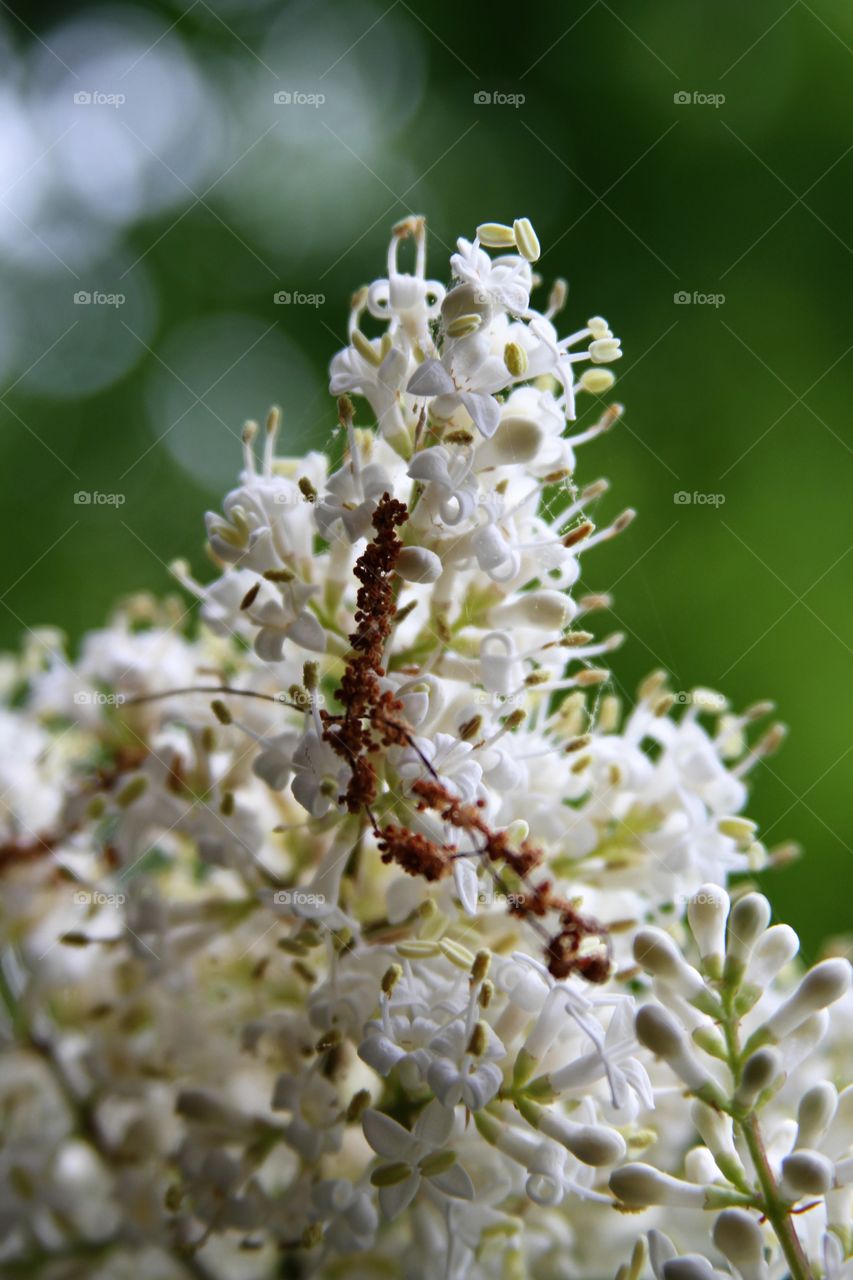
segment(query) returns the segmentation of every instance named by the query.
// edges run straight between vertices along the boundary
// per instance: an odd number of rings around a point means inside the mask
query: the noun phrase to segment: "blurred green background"
[[[722,689],[737,706],[769,696],[793,730],[782,752],[757,770],[752,811],[770,845],[791,837],[807,850],[802,862],[767,877],[778,910],[801,930],[808,954],[850,924],[851,849],[851,440],[853,229],[853,10],[846,0],[660,0],[488,6],[214,0],[177,4],[65,3],[0,11],[0,369],[3,646],[14,646],[26,626],[56,622],[73,636],[104,619],[118,594],[171,588],[165,564],[181,554],[203,569],[203,515],[237,474],[241,422],[281,403],[291,451],[324,442],[333,423],[324,370],[343,339],[349,293],[383,272],[389,225],[413,210],[430,217],[432,274],[445,279],[450,245],[480,221],[530,215],[543,243],[542,273],[570,280],[566,331],[603,312],[625,343],[617,392],[628,408],[623,425],[581,455],[581,478],[611,477],[605,513],[633,504],[641,514],[628,533],[587,561],[588,586],[616,590],[616,624],[631,635],[615,666],[626,691],[654,666],[668,667],[677,691],[699,683]],[[123,505],[74,503],[78,490],[124,495]]]

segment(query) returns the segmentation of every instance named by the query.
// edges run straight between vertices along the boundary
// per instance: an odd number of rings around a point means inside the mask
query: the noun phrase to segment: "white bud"
[[[771,909],[768,900],[763,895],[756,893],[749,893],[734,903],[729,916],[727,935],[727,958],[742,967],[746,964],[758,940],[768,926],[771,916]]]
[[[640,1208],[657,1204],[679,1207],[700,1208],[705,1206],[706,1192],[702,1186],[685,1182],[643,1163],[636,1163],[623,1166],[612,1173],[609,1181],[610,1189],[627,1207]]]
[[[846,959],[834,958],[820,963],[812,968],[804,977],[795,991],[775,1012],[767,1022],[766,1028],[778,1042],[799,1026],[809,1015],[823,1009],[839,1000],[851,986],[851,965]]]
[[[741,1273],[743,1280],[760,1280],[766,1271],[764,1259],[764,1236],[760,1226],[746,1211],[736,1208],[727,1208],[719,1215],[713,1228],[713,1240],[718,1249]]]
[[[779,1046],[786,1070],[789,1074],[819,1046],[825,1037],[829,1028],[830,1014],[825,1008],[806,1018]]]
[[[478,445],[476,453],[476,470],[481,470],[485,468],[527,463],[533,460],[539,451],[544,438],[542,429],[533,419],[518,415],[510,415],[502,418],[493,436]]]
[[[684,1255],[665,1262],[662,1269],[662,1280],[715,1280],[719,1273],[715,1271],[708,1259],[700,1255]]]
[[[710,1185],[719,1179],[720,1171],[710,1151],[704,1145],[698,1144],[686,1152],[683,1166],[684,1176],[688,1181],[705,1185]]]
[[[691,1118],[704,1143],[715,1157],[721,1153],[728,1155],[735,1153],[731,1118],[724,1113],[695,1099],[691,1105]]]
[[[750,1109],[760,1094],[776,1080],[782,1069],[781,1059],[776,1049],[766,1047],[758,1050],[749,1057],[743,1067],[741,1080],[735,1093],[735,1101],[741,1108]]]
[[[702,960],[707,962],[715,959],[720,966],[725,950],[725,929],[730,907],[730,901],[727,893],[720,887],[709,883],[701,886],[689,901],[687,911],[689,925],[696,941]]]
[[[756,943],[749,965],[748,980],[760,988],[765,989],[772,980],[796,955],[799,949],[799,938],[793,929],[783,923],[768,929]]]
[[[825,1135],[835,1116],[838,1104],[838,1095],[834,1086],[828,1081],[822,1081],[808,1089],[801,1099],[798,1108],[797,1116],[798,1126],[796,1144],[797,1149],[817,1146]]]
[[[674,940],[662,930],[657,928],[640,929],[635,936],[633,947],[634,957],[637,962],[654,975],[663,979],[681,994],[690,999],[706,988],[698,972],[687,963]]]
[[[490,614],[490,624],[499,626],[512,625],[528,626],[547,631],[560,631],[569,623],[576,612],[576,608],[568,595],[555,590],[544,589],[524,593],[511,603],[496,607]]]
[[[667,1010],[658,1005],[647,1005],[640,1009],[636,1018],[636,1032],[638,1040],[653,1053],[663,1058],[690,1090],[697,1091],[712,1083],[712,1079],[701,1066],[694,1054],[692,1046],[683,1028]]]
[[[439,557],[433,552],[425,548],[416,546],[403,547],[398,556],[395,567],[397,572],[404,580],[417,583],[431,583],[436,581],[442,572],[442,563]]]
[[[787,1156],[782,1162],[782,1174],[781,1189],[788,1198],[797,1199],[804,1195],[821,1196],[831,1189],[834,1179],[834,1168],[832,1162],[820,1152],[809,1150],[801,1150]]]
[[[625,1156],[626,1149],[625,1141],[617,1131],[604,1125],[578,1124],[572,1122],[559,1112],[544,1108],[538,1119],[539,1130],[563,1145],[581,1162],[595,1168],[614,1164]]]

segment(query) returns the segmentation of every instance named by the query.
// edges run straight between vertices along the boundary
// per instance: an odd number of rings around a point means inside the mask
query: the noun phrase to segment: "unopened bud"
[[[634,939],[633,950],[635,960],[655,976],[660,977],[689,1000],[705,990],[705,985],[700,975],[685,959],[673,939],[661,929],[650,927],[638,931]]]
[[[838,1104],[838,1093],[830,1081],[821,1081],[807,1090],[800,1100],[797,1117],[798,1125],[796,1143],[797,1148],[816,1147],[827,1132],[835,1116]]]
[[[702,1208],[705,1203],[705,1189],[698,1185],[684,1182],[642,1162],[623,1166],[612,1173],[609,1182],[611,1190],[622,1203],[631,1208],[641,1208],[657,1204],[679,1207]]]
[[[760,893],[749,893],[734,903],[729,916],[727,935],[727,952],[724,973],[727,980],[737,983],[742,979],[745,968],[756,943],[768,926],[771,916],[771,909],[768,900]]]
[[[821,1153],[813,1150],[802,1150],[795,1152],[783,1159],[781,1167],[782,1172],[781,1189],[786,1196],[792,1199],[797,1199],[804,1195],[815,1196],[822,1196],[831,1189],[834,1179],[834,1168],[832,1162]]]
[[[403,547],[398,556],[395,567],[400,577],[407,581],[418,583],[433,583],[440,577],[442,570],[442,563],[438,555],[426,548],[415,546]]]
[[[779,1054],[772,1047],[764,1047],[751,1055],[744,1064],[740,1082],[735,1093],[735,1102],[742,1109],[751,1110],[760,1094],[770,1087],[780,1074],[782,1066]]]
[[[713,1240],[720,1252],[738,1269],[745,1280],[758,1280],[764,1269],[764,1235],[757,1221],[744,1210],[737,1208],[727,1208],[717,1217],[713,1230]]]
[[[639,1010],[636,1017],[636,1035],[641,1044],[654,1054],[664,1059],[673,1070],[692,1092],[706,1094],[713,1089],[713,1081],[695,1057],[692,1046],[684,1030],[672,1014],[659,1005],[646,1005]]]
[[[697,944],[706,971],[713,977],[721,976],[725,945],[725,934],[730,905],[728,894],[721,888],[713,884],[703,884],[689,900],[687,912],[689,924]]]
[[[837,958],[824,961],[813,967],[804,977],[795,991],[775,1012],[767,1022],[766,1029],[777,1042],[797,1028],[808,1016],[836,1002],[847,992],[851,983],[851,965],[846,959]]]

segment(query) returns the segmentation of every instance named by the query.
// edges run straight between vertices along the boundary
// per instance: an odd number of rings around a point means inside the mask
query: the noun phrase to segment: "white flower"
[[[435,1101],[428,1104],[418,1117],[411,1132],[387,1115],[369,1108],[363,1116],[364,1134],[372,1149],[388,1163],[380,1164],[370,1178],[379,1189],[380,1206],[386,1217],[395,1218],[414,1200],[423,1179],[444,1195],[467,1200],[474,1196],[474,1188],[465,1170],[457,1163],[455,1153],[447,1144],[454,1128],[454,1113]]]

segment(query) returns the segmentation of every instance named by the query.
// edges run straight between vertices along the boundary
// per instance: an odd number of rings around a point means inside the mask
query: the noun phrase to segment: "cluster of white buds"
[[[766,1252],[797,1280],[820,1274],[828,1255],[851,1247],[850,1224],[853,1201],[853,1083],[838,1091],[834,1080],[820,1077],[819,1050],[830,1028],[829,1008],[844,1001],[851,988],[851,965],[845,957],[831,957],[794,976],[788,969],[799,948],[796,934],[786,925],[770,925],[771,906],[762,894],[748,891],[733,900],[720,886],[701,886],[688,902],[687,919],[696,951],[694,966],[670,934],[654,927],[637,930],[632,944],[637,964],[651,976],[654,1001],[644,1004],[635,1017],[638,1041],[676,1076],[692,1100],[691,1117],[701,1144],[687,1152],[684,1176],[676,1177],[646,1163],[627,1163],[612,1173],[609,1186],[628,1209],[655,1205],[698,1208],[716,1212],[712,1241],[743,1280],[765,1280],[770,1274]],[[697,1280],[712,1273],[704,1255],[679,1257],[666,1237],[656,1237],[651,1251],[658,1280]]]
[[[425,220],[410,217],[393,229],[386,276],[354,295],[346,348],[331,361],[338,422],[328,453],[281,456],[282,414],[246,426],[240,481],[205,522],[215,579],[201,583],[182,559],[173,574],[201,605],[191,627],[183,602],[133,597],[71,657],[54,631],[31,632],[24,652],[0,666],[0,877],[0,1029],[7,1051],[0,1089],[5,1125],[0,1152],[0,1270],[12,1276],[240,1280],[405,1276],[407,1280],[639,1278],[648,1261],[643,1243],[624,1264],[629,1209],[654,1205],[649,1255],[657,1280],[690,1280],[727,1260],[744,1280],[781,1280],[777,1253],[800,1280],[819,1257],[830,1280],[849,1270],[850,1093],[842,1074],[850,1024],[847,962],[834,958],[795,978],[796,939],[756,893],[730,901],[724,885],[773,861],[745,816],[746,776],[782,739],[765,703],[737,713],[713,690],[674,694],[655,672],[623,712],[604,664],[622,640],[586,630],[610,598],[577,591],[583,554],[627,528],[630,509],[596,529],[591,513],[608,484],[576,480],[576,451],[618,422],[620,406],[595,403],[611,389],[620,345],[600,316],[561,338],[554,325],[568,292],[559,280],[541,311],[532,303],[540,245],[528,219],[485,224],[451,256],[449,284],[427,277]],[[686,903],[697,955],[687,960],[679,947]],[[571,426],[585,399],[591,425]]]

